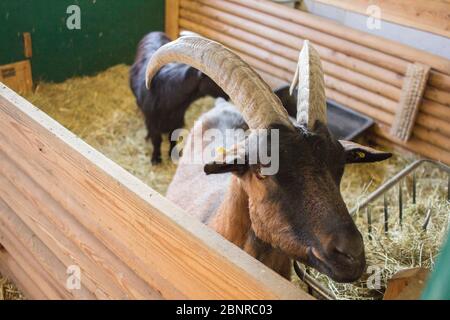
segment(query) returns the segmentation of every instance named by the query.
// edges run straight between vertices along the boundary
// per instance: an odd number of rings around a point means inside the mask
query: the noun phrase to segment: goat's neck
[[[251,227],[251,223],[249,213],[248,197],[241,184],[238,178],[232,175],[230,181],[228,189],[222,202],[212,220],[210,221],[209,226],[228,240],[238,246],[243,248],[247,240]]]
[[[273,248],[256,237],[251,227],[251,222],[249,212],[249,201],[248,196],[237,177],[232,176],[228,189],[223,201],[209,224],[215,231],[219,233],[228,240],[244,250],[249,254],[286,278],[290,278],[290,259],[278,250]]]

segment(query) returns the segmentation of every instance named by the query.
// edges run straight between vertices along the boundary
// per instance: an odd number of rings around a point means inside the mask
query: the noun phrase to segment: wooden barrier
[[[0,83],[0,272],[11,277],[29,298],[44,299],[170,299],[177,298],[200,299],[309,299],[312,298],[184,212],[139,180],[89,146],[38,109]],[[74,288],[67,285],[72,265],[80,269],[80,286]]]
[[[222,43],[235,51],[261,74],[274,87],[291,81],[303,40],[308,39],[313,42],[322,59],[328,98],[368,115],[376,120],[378,127],[373,133],[379,140],[387,141],[392,145],[399,146],[431,158],[450,163],[450,61],[417,49],[346,27],[324,18],[307,13],[265,0],[179,0],[176,15],[167,15],[173,25],[177,23],[179,30],[184,29],[190,30]],[[388,133],[398,106],[404,77],[408,63],[420,62],[431,66],[430,75],[413,131],[412,138],[407,142],[398,141]]]

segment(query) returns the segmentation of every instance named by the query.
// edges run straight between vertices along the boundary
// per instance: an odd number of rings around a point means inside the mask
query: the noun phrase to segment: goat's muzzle
[[[361,235],[354,225],[349,224],[334,231],[331,237],[327,237],[320,245],[312,247],[308,250],[308,264],[323,273],[327,275],[337,282],[353,282],[360,278],[365,269],[366,264],[363,239]]]

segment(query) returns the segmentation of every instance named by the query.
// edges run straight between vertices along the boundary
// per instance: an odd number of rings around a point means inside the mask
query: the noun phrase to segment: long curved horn
[[[310,45],[308,40],[305,40],[301,51],[299,55],[299,59],[297,68],[290,89],[291,94],[297,84],[298,84],[297,116],[297,123],[307,125],[308,129],[313,129],[314,123],[318,120],[325,124],[327,123],[327,110],[324,79],[323,72],[319,55],[312,45]]]
[[[174,62],[187,64],[203,72],[219,85],[228,95],[236,106],[240,109],[244,119],[251,129],[262,129],[273,123],[284,124],[288,126],[292,126],[289,120],[288,115],[277,96],[272,92],[270,88],[253,69],[237,55],[217,42],[202,37],[184,36],[163,46],[157,50],[148,63],[146,73],[146,84],[149,89],[153,77],[163,65]]]

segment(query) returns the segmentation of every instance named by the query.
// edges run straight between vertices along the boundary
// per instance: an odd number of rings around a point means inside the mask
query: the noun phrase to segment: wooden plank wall
[[[374,138],[378,143],[398,146],[434,159],[450,164],[450,61],[445,59],[407,46],[364,33],[338,24],[327,19],[264,0],[178,0],[180,7],[176,15],[168,18],[178,21],[179,28],[193,31],[224,44],[236,52],[253,67],[274,87],[291,81],[303,40],[308,39],[312,41],[322,58],[328,98],[370,116],[376,120],[377,125],[374,131]],[[410,62],[420,62],[430,65],[432,69],[425,94],[411,139],[406,143],[394,139],[389,133],[400,96],[406,68]]]
[[[309,296],[187,214],[123,169],[96,151],[37,108],[0,83],[0,272],[10,275],[29,298],[68,299],[168,299],[178,298],[199,299],[308,299]],[[79,266],[81,273],[81,288],[73,290],[66,288],[69,266]]]
[[[367,16],[367,8],[372,5],[378,6],[381,10],[381,19],[414,28],[434,33],[446,37],[450,38],[450,2],[447,0],[418,0],[414,1],[408,0],[314,0],[319,2],[362,14]]]

